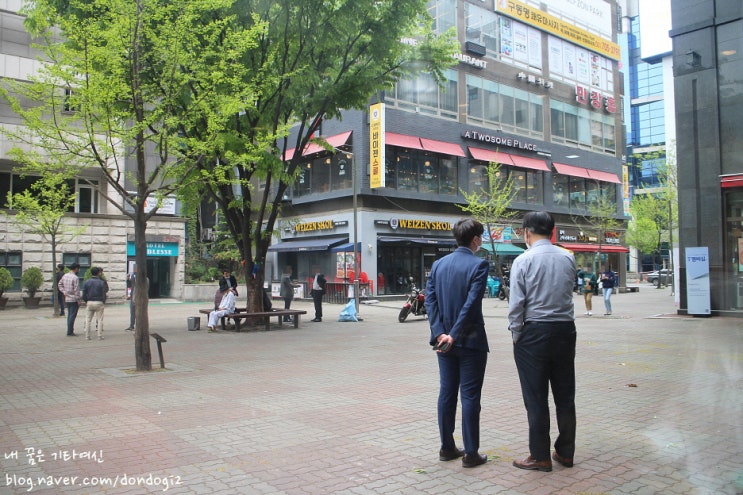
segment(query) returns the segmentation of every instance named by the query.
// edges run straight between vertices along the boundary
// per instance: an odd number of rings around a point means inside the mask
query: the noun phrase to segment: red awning
[[[385,144],[392,146],[407,148],[422,150],[424,149],[421,143],[420,138],[413,136],[406,135],[388,132],[385,132]]]
[[[325,138],[325,139],[329,145],[335,148],[345,145],[347,143],[352,131],[346,131],[346,132]],[[322,152],[327,150],[318,144],[310,143],[307,147],[303,155],[306,156],[315,153]]]
[[[545,171],[549,172],[550,170],[545,161],[543,160],[515,155],[510,155],[513,162],[515,166],[528,169]]]
[[[743,187],[743,174],[736,174],[734,175],[727,175],[721,177],[721,188]]]
[[[425,150],[437,153],[454,156],[467,157],[459,145],[451,143],[423,138],[420,138],[420,142]]]
[[[496,163],[504,165],[514,166],[515,165],[509,154],[491,150],[469,147],[468,149],[473,157],[477,160]]]
[[[599,245],[594,243],[558,243],[557,245],[574,252],[599,252]],[[603,244],[600,247],[600,251],[606,253],[625,253],[629,252],[629,249],[621,245]]]
[[[614,174],[607,172],[593,170],[589,170],[589,175],[594,179],[599,181],[615,183],[620,184],[622,183],[620,179]]]
[[[584,168],[555,162],[553,162],[554,167],[558,173],[575,177],[580,177],[590,179],[595,179],[589,174],[589,170]]]
[[[347,144],[348,140],[352,133],[352,131],[347,131],[342,133],[325,138],[324,138],[329,145],[336,148]],[[320,145],[313,143],[309,143],[306,148],[302,156],[307,156],[311,154],[326,151],[328,151]],[[284,155],[284,161],[292,159],[296,148],[289,148]]]

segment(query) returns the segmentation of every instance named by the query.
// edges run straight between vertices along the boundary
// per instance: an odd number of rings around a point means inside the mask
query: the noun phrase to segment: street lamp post
[[[353,291],[355,308],[358,318],[359,310],[359,294],[360,286],[359,282],[360,268],[360,261],[358,258],[358,213],[357,176],[355,154],[350,152],[343,151],[335,147],[335,152],[344,153],[351,162],[352,195],[353,221],[353,250],[354,272]],[[344,264],[346,263],[344,259]]]

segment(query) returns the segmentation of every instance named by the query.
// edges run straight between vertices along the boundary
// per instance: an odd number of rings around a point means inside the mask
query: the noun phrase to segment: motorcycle
[[[416,316],[427,316],[425,305],[425,293],[420,289],[415,286],[414,282],[411,281],[411,292],[408,296],[399,314],[398,319],[400,323],[404,322],[411,313]]]

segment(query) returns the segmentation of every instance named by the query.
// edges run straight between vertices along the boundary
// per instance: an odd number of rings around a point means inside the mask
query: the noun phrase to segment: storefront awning
[[[353,131],[347,131],[342,133],[325,138],[324,138],[330,146],[336,148],[346,145]],[[318,144],[313,143],[309,143],[306,148],[302,156],[307,156],[316,153],[327,151],[326,149]],[[290,160],[293,156],[295,148],[289,148],[284,155],[284,160]]]
[[[424,150],[420,138],[413,136],[406,135],[389,132],[385,132],[385,144],[387,145],[413,149]]]
[[[354,252],[354,247],[353,242],[348,242],[343,244],[331,248],[331,252]],[[361,242],[357,242],[357,246],[356,251],[361,253]]]
[[[555,162],[553,162],[554,167],[558,173],[575,177],[579,177],[589,179],[593,179],[589,173],[588,169],[581,167],[574,166]]]
[[[419,238],[395,236],[378,236],[377,240],[380,243],[409,243],[417,245],[456,245],[455,239],[433,238]]]
[[[504,242],[495,243],[495,251],[493,251],[491,243],[485,240],[482,245],[482,249],[484,249],[491,253],[498,255],[518,255],[524,252],[525,250],[518,246],[514,245],[510,243],[502,243]]]
[[[623,182],[616,175],[608,172],[599,171],[593,170],[589,170],[589,175],[594,179],[600,181],[620,184]]]
[[[743,174],[735,174],[731,175],[720,176],[721,182],[721,187],[724,188],[743,187]]]
[[[348,242],[348,237],[344,236],[345,237],[328,237],[317,239],[305,239],[281,242],[280,243],[269,246],[268,251],[277,252],[291,252],[314,251],[324,251],[328,249],[344,242]]]
[[[424,138],[420,138],[420,142],[425,150],[446,155],[455,156],[466,157],[466,156],[461,147],[457,144],[440,141],[432,140]]]
[[[469,147],[470,153],[476,160],[499,163],[499,164],[535,170],[551,171],[544,160],[527,157],[491,150],[484,149],[473,147]]]
[[[557,245],[574,252],[599,252],[599,246],[602,253],[628,253],[629,249],[621,245],[603,244],[600,246],[594,243],[558,243]]]
[[[620,184],[622,183],[617,175],[607,172],[588,169],[581,167],[554,162],[553,164],[558,173],[575,177],[579,177],[599,181]]]

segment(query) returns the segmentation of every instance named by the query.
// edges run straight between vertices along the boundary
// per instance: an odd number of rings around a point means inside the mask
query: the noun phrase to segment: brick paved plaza
[[[484,390],[481,445],[490,462],[474,469],[463,469],[459,461],[439,462],[436,420],[437,365],[428,344],[428,322],[415,318],[397,324],[400,302],[386,302],[361,308],[362,323],[334,322],[342,306],[325,304],[325,322],[312,324],[311,302],[295,301],[293,307],[309,310],[298,331],[287,325],[266,331],[207,333],[203,314],[200,331],[187,331],[187,319],[209,304],[153,302],[150,307],[150,330],[163,336],[166,370],[134,374],[133,335],[123,330],[128,324],[128,306],[121,304],[106,307],[104,341],[65,336],[65,319],[50,317],[51,309],[10,309],[0,313],[0,445],[2,464],[0,494],[308,494],[636,494],[743,494],[743,319],[677,317],[671,292],[643,285],[640,292],[613,296],[614,315],[584,317],[582,300],[576,296],[577,322],[578,442],[573,469],[556,465],[550,474],[512,468],[511,461],[527,455],[527,424],[506,326],[506,302],[486,298],[484,306],[491,348]],[[81,310],[75,331],[82,335],[84,315]],[[159,368],[156,346],[152,339],[153,368]],[[603,313],[601,298],[594,298],[594,313]]]

